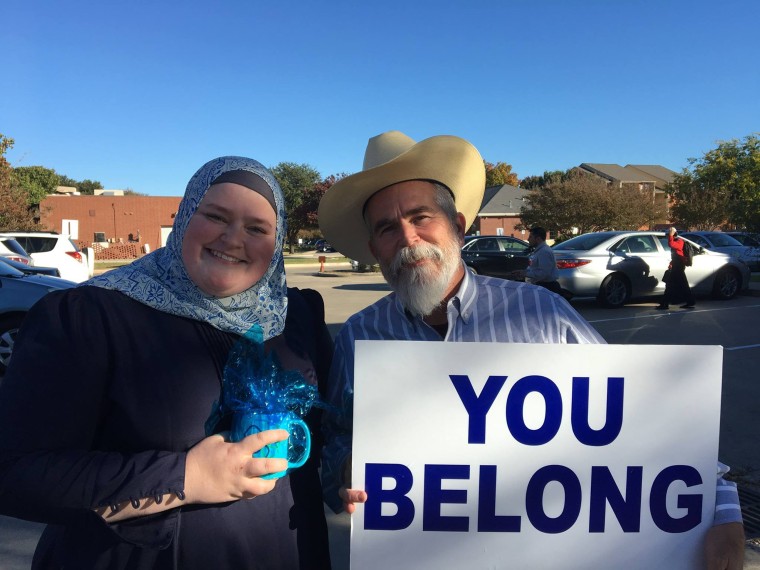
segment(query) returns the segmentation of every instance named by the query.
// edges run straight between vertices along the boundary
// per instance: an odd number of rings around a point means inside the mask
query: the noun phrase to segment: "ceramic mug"
[[[265,479],[279,478],[285,475],[288,470],[302,466],[308,460],[311,443],[311,438],[309,429],[305,422],[290,412],[273,412],[261,410],[236,411],[233,415],[230,437],[231,441],[237,442],[249,435],[263,431],[275,429],[284,429],[290,434],[287,439],[267,445],[253,454],[253,457],[270,458],[282,458],[288,460],[288,469],[282,471],[261,476]]]

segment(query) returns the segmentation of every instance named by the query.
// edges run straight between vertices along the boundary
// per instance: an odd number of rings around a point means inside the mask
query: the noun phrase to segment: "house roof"
[[[659,165],[627,165],[624,167],[617,164],[585,163],[581,163],[580,168],[595,174],[610,181],[616,181],[622,183],[643,183],[645,182],[654,183],[656,188],[663,188],[667,183],[672,181],[676,173],[671,170]]]
[[[524,203],[523,198],[528,194],[528,190],[506,184],[499,186],[494,186],[486,188],[483,200],[479,212],[479,216],[487,215],[494,216],[510,216],[519,215],[521,209]]]
[[[627,165],[626,168],[632,168],[643,172],[652,177],[654,177],[659,186],[659,182],[661,181],[663,185],[672,182],[676,174],[677,173],[665,167],[658,165]]]

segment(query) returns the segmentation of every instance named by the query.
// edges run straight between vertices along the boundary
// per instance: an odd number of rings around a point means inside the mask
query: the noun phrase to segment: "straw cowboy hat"
[[[363,264],[372,264],[376,262],[368,246],[369,234],[363,218],[363,208],[368,199],[379,190],[398,182],[421,179],[440,182],[452,191],[457,209],[466,219],[466,230],[473,222],[482,203],[485,189],[485,170],[483,160],[476,148],[464,139],[447,135],[435,136],[417,143],[406,135],[398,131],[390,131],[369,139],[361,172],[351,175],[340,180],[327,190],[320,203],[318,211],[319,224],[324,237],[335,248],[346,256]]]

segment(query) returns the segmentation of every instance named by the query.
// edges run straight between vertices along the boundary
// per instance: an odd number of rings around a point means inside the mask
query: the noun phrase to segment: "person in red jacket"
[[[663,299],[660,304],[656,307],[659,311],[668,309],[670,303],[685,300],[685,304],[680,307],[684,309],[693,309],[695,306],[695,299],[688,282],[685,272],[684,240],[678,236],[675,227],[670,227],[668,235],[668,243],[671,250],[671,262],[669,266],[669,276],[667,280]]]

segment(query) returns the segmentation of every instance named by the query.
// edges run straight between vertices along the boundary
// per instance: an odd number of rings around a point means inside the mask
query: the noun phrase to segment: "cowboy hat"
[[[413,139],[398,131],[390,131],[369,139],[361,172],[346,177],[333,184],[326,192],[320,202],[318,213],[319,224],[324,237],[331,245],[346,256],[364,264],[377,263],[368,246],[370,236],[363,218],[363,208],[368,199],[379,190],[400,182],[420,179],[440,182],[452,191],[458,212],[464,215],[467,229],[473,222],[481,206],[485,189],[485,169],[483,160],[476,148],[464,139],[447,135],[435,136],[416,143]]]

